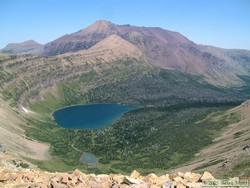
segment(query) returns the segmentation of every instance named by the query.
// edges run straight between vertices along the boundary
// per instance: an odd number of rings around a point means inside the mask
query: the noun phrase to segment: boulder
[[[77,169],[70,175],[80,177],[86,177],[86,174],[81,172],[81,171]]]
[[[175,177],[173,180],[176,182],[182,182],[184,180],[182,178],[178,176],[179,177]]]
[[[58,188],[67,188],[69,187],[65,184],[57,183],[56,181],[52,181],[50,185],[53,187]]]
[[[43,183],[37,183],[33,186],[36,188],[47,188],[49,184]]]
[[[175,179],[174,177],[174,181],[178,183],[180,183],[184,185],[188,182],[187,181],[180,177],[176,177]]]
[[[138,178],[140,175],[140,173],[135,170],[134,169],[130,175],[130,178]]]
[[[76,187],[83,188],[91,188],[91,185],[87,185],[86,183],[82,182],[79,183],[79,185],[78,183]]]
[[[133,178],[131,178],[127,176],[125,176],[123,180],[123,182],[129,185],[134,184],[139,184],[144,183],[142,182],[144,181]]]
[[[124,179],[125,176],[120,174],[117,175],[113,174],[111,176],[110,174],[110,179],[115,182],[120,183],[122,183]]]
[[[149,187],[146,183],[141,180],[133,178],[131,178],[127,176],[125,176],[123,182],[129,185],[129,188],[138,188],[136,187],[141,188],[149,188]]]
[[[142,186],[137,184],[133,184],[128,187],[130,188],[148,188],[148,186]]]
[[[155,178],[153,183],[159,186],[161,186],[165,184],[166,184],[166,183],[171,181],[169,177],[169,175],[163,175],[161,176],[160,176],[156,178]]]
[[[55,176],[51,178],[50,181],[52,182],[56,182],[57,183],[61,182],[61,178],[57,177],[59,176]],[[41,183],[44,179],[42,175],[41,177],[40,175],[39,182],[41,181]],[[38,180],[37,179],[37,181],[38,181]]]
[[[161,187],[162,188],[172,188],[173,186],[172,187],[173,183],[169,181],[169,182],[164,183]]]
[[[72,179],[70,175],[66,173],[62,173],[61,176],[60,182],[64,184],[68,184]]]
[[[184,178],[184,173],[183,172],[179,172],[176,174],[180,177]]]
[[[177,184],[176,188],[186,188],[186,186],[182,184]]]
[[[179,176],[179,175],[175,173],[169,175],[170,180],[175,180],[173,179]]]
[[[153,184],[154,183],[156,178],[158,178],[156,174],[152,173],[149,174],[143,178],[143,181],[149,183],[149,184]]]
[[[50,176],[46,175],[39,174],[38,177],[37,176],[34,180],[35,183],[41,183],[47,185],[49,185],[51,183],[51,179],[52,179]]]
[[[187,187],[192,188],[202,188],[202,187],[201,183],[196,183],[188,182],[186,185]]]
[[[189,182],[198,182],[201,177],[201,175],[197,173],[187,172],[184,174],[184,179]]]
[[[91,185],[91,188],[105,188],[109,187],[109,185],[105,183],[99,183],[101,184],[97,184]]]
[[[201,177],[200,179],[202,182],[207,181],[215,180],[215,179],[210,172],[205,171]]]
[[[150,187],[148,188],[166,188],[162,186],[163,187],[155,185],[150,185]]]
[[[72,180],[71,181],[73,185],[77,185],[83,181],[81,180],[76,176],[73,176],[73,178],[71,175]]]
[[[97,177],[100,181],[105,182],[111,182],[110,177],[109,175],[104,174],[100,174],[98,175],[97,176]]]
[[[118,187],[121,188],[129,188],[129,186],[125,184],[122,184]]]
[[[35,173],[30,171],[23,174],[23,180],[26,182],[33,182],[35,177]]]
[[[0,182],[5,182],[10,180],[11,175],[9,173],[5,173],[4,172],[0,173]]]
[[[100,187],[101,188],[111,187],[111,183],[112,185],[109,175],[101,174],[99,175],[97,175],[95,180],[93,181],[97,183],[94,185],[94,186],[98,188]]]

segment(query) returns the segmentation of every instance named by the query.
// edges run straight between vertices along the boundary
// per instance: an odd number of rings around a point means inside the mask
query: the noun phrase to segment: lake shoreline
[[[135,110],[145,107],[141,106],[129,105],[124,104],[108,103],[95,103],[91,104],[81,104],[66,106],[58,109],[51,113],[51,118],[56,124],[57,125],[62,128],[77,129],[86,129],[90,130],[97,129],[101,129],[109,125],[113,124],[126,113]]]

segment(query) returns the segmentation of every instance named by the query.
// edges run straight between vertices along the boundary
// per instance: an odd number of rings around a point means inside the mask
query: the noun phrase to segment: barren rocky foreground
[[[194,173],[190,172],[182,173],[182,172],[171,174],[166,174],[159,176],[153,173],[143,176],[135,170],[128,176],[120,174],[109,174],[111,175],[103,174],[98,175],[92,174],[86,174],[76,169],[73,173],[53,173],[45,172],[37,170],[23,169],[15,169],[0,168],[0,187],[13,188],[27,188],[71,188],[75,187],[88,188],[188,188],[211,187],[211,183],[215,183],[219,181],[214,178],[212,174],[206,171],[202,174]],[[235,185],[230,187],[248,187],[249,178],[242,180],[236,177],[234,178],[228,179],[229,182],[234,183],[242,181],[242,186]]]

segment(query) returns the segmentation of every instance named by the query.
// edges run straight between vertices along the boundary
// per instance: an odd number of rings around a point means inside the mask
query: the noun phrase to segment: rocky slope
[[[166,174],[159,176],[153,173],[144,176],[135,170],[129,175],[115,174],[102,174],[98,175],[92,174],[85,174],[78,170],[76,170],[70,174],[68,173],[55,173],[43,172],[38,170],[22,169],[14,170],[12,169],[0,168],[0,185],[6,188],[19,187],[58,188],[80,187],[83,188],[168,188],[172,187],[183,188],[194,188],[209,187],[209,183],[217,183],[220,181],[215,179],[211,173],[205,171],[203,174],[194,173],[190,172],[182,173]],[[239,185],[240,179],[237,177],[235,178],[228,179],[228,182],[234,183]],[[241,179],[241,180],[246,187],[248,184],[248,178]]]
[[[144,56],[152,64],[167,69],[176,70],[190,74],[199,76],[206,80],[206,81],[215,85],[226,86],[239,86],[245,83],[237,76],[240,75],[249,76],[250,70],[249,64],[250,52],[245,50],[228,50],[212,47],[208,47],[196,44],[191,41],[179,33],[155,27],[140,27],[128,25],[117,25],[107,21],[98,21],[86,28],[77,32],[63,36],[45,45],[44,54],[49,55],[53,55],[62,54],[68,52],[74,52],[82,50],[86,50],[108,37],[115,34],[135,46],[142,51]],[[112,42],[110,40],[109,46]]]
[[[41,54],[43,51],[44,46],[41,44],[40,44],[33,40],[29,40],[21,43],[12,43],[8,44],[5,48],[1,49],[0,52],[5,53],[21,55],[24,54]]]
[[[17,159],[24,157],[28,157],[34,159],[43,160],[48,159],[49,155],[49,145],[40,143],[26,137],[24,127],[27,123],[25,118],[27,117],[26,115],[31,112],[24,108],[20,109],[11,108],[0,96],[0,159],[2,162],[2,151],[8,151],[8,153]],[[33,113],[31,114],[35,116],[37,114]],[[1,162],[0,165],[1,167]]]
[[[213,124],[219,126],[222,124],[223,120],[227,120],[228,126],[223,129],[214,139],[213,143],[209,146],[197,153],[195,159],[191,161],[183,167],[175,169],[175,171],[184,171],[203,170],[205,169],[211,171],[215,174],[219,175],[224,176],[236,175],[245,176],[250,174],[250,149],[243,150],[244,147],[249,144],[250,126],[250,101],[248,100],[242,104],[221,114],[213,114],[206,118],[203,122]]]
[[[97,61],[104,64],[117,60],[120,60],[129,58],[133,58],[138,60],[142,60],[146,61],[146,59],[143,55],[143,53],[138,47],[127,41],[115,34],[113,34],[104,39],[93,46],[87,50],[83,50],[73,53],[67,53],[57,57],[69,57],[67,58],[73,57],[77,57],[75,56],[81,57],[85,59],[88,59],[94,62]]]

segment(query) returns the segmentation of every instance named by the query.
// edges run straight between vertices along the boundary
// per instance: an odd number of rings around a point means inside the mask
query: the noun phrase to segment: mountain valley
[[[160,173],[177,169],[196,170],[212,169],[220,176],[237,175],[241,169],[241,176],[249,176],[249,152],[240,152],[249,141],[249,106],[247,101],[250,97],[250,51],[244,50],[229,50],[195,44],[179,33],[157,28],[140,27],[128,25],[117,25],[107,21],[97,21],[92,25],[75,33],[63,36],[45,45],[43,51],[37,54],[0,54],[0,119],[1,137],[0,144],[6,148],[6,152],[31,166],[35,165],[39,168],[50,171],[72,171],[79,167],[83,172],[104,173],[128,173],[135,169],[144,174],[152,172]],[[94,103],[111,103],[143,106],[143,108],[127,113],[113,124],[99,130],[69,129],[60,128],[53,120],[52,113],[62,107],[80,104],[92,104]],[[81,162],[80,158],[84,152],[90,152],[95,154],[99,160],[97,166],[93,167]],[[234,164],[222,170],[218,170],[220,165],[225,161],[226,156],[232,156],[236,151],[239,155],[234,158]],[[229,144],[228,148],[217,144],[225,145]],[[34,149],[40,147],[40,152]]]

